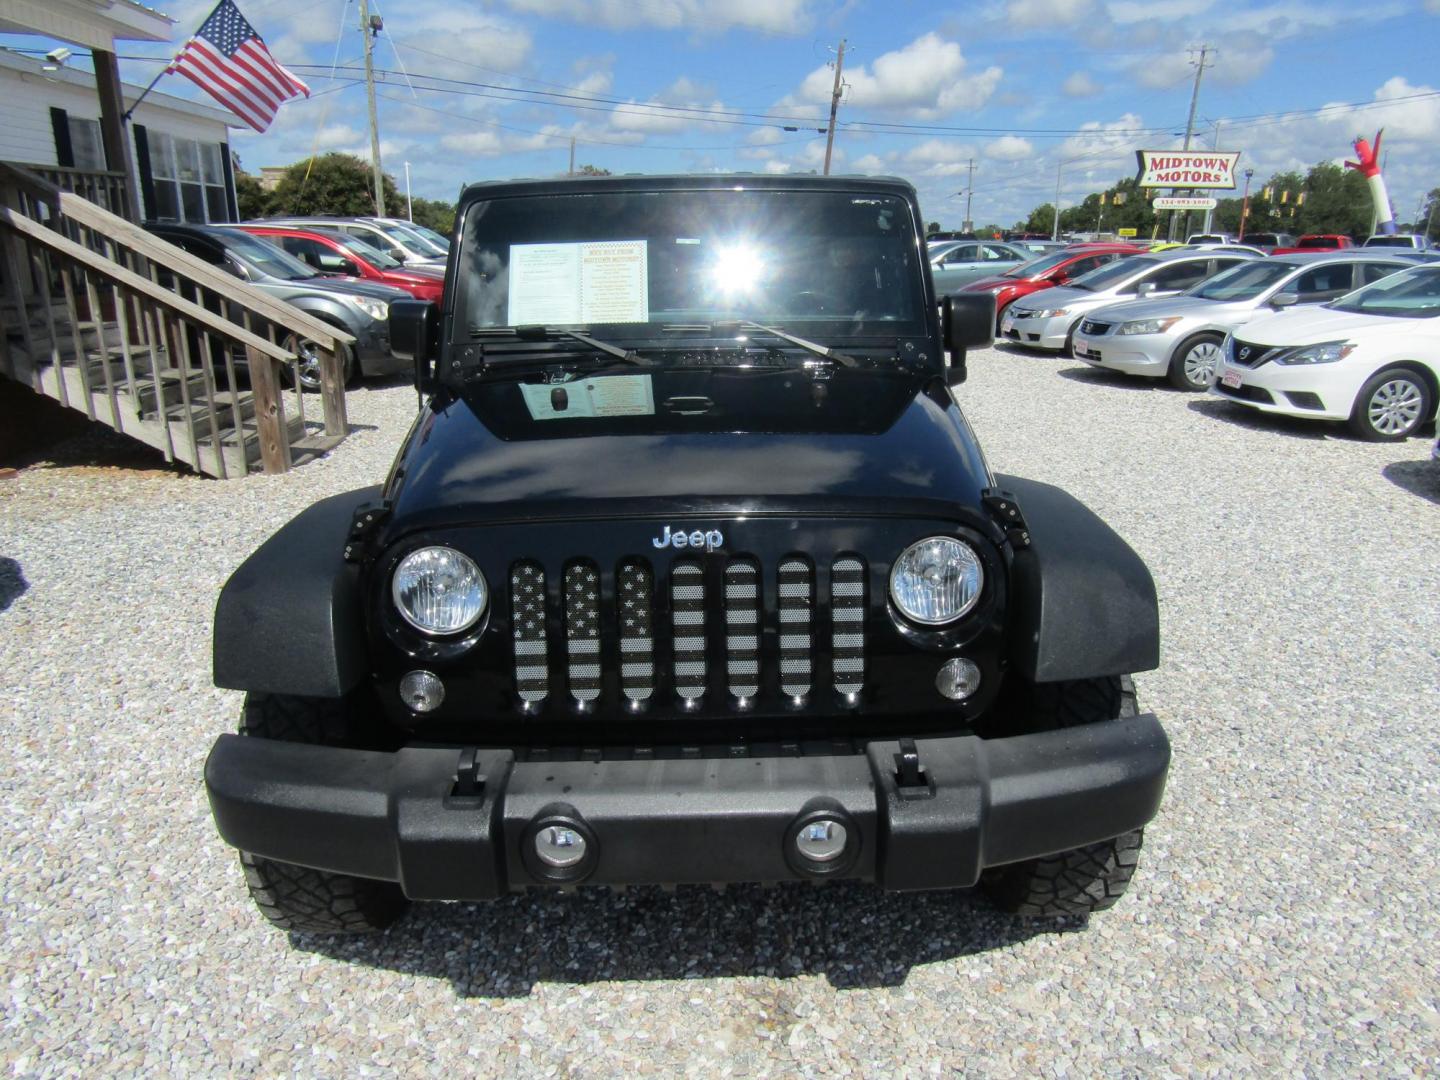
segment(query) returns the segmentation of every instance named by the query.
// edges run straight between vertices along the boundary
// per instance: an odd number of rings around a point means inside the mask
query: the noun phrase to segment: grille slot
[[[617,577],[617,604],[621,657],[621,685],[623,694],[632,702],[645,702],[651,698],[655,687],[654,639],[653,634],[653,575],[648,564],[637,559],[621,563]]]
[[[726,672],[729,691],[739,704],[744,704],[759,692],[760,575],[758,566],[751,560],[735,560],[725,570],[725,616],[727,641]]]
[[[1110,329],[1112,324],[1104,322],[1093,321],[1087,319],[1082,323],[1081,330],[1084,334],[1101,335],[1107,334]]]
[[[599,575],[593,563],[577,562],[567,568],[564,579],[566,641],[568,660],[567,680],[573,699],[583,703],[593,701],[599,696],[601,683]]]
[[[841,556],[834,561],[831,568],[832,656],[833,685],[836,691],[847,696],[857,694],[863,689],[865,672],[864,617],[866,602],[865,563],[855,556]]]
[[[548,694],[548,675],[546,629],[546,583],[543,569],[535,562],[520,562],[511,569],[511,608],[515,662],[515,675],[517,692],[522,701],[532,705],[542,702]]]
[[[796,556],[789,556],[782,560],[778,569],[778,608],[780,627],[780,684],[783,692],[795,698],[804,698],[811,690],[813,661],[812,657],[813,573],[809,561]]]
[[[705,634],[705,581],[702,566],[694,560],[683,560],[673,564],[671,575],[671,597],[675,685],[677,694],[688,703],[697,702],[705,693],[707,672]]]

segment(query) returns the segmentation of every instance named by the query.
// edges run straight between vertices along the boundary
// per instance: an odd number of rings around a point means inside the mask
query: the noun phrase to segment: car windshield
[[[319,276],[314,270],[273,243],[255,236],[236,230],[225,232],[222,241],[226,249],[251,268],[268,276],[284,280],[306,280]]]
[[[1024,263],[1009,270],[1002,277],[1031,279],[1075,258],[1074,253],[1056,252]]]
[[[1440,267],[1427,266],[1401,272],[1375,282],[1326,305],[1335,310],[1359,314],[1405,318],[1432,318],[1440,316]]]
[[[347,250],[375,266],[387,270],[396,269],[402,266],[400,262],[362,239],[343,233],[334,233],[330,237]]]
[[[1267,261],[1247,261],[1218,274],[1189,291],[1188,295],[1210,300],[1223,301],[1249,300],[1258,296],[1296,270],[1296,263]]]
[[[1339,241],[1332,237],[1319,236],[1315,237],[1302,238],[1296,246],[1302,249],[1332,249],[1340,246]]]
[[[1415,244],[1411,237],[1402,235],[1382,235],[1371,237],[1365,241],[1365,247],[1390,247],[1413,248]]]
[[[1258,246],[1283,246],[1282,239],[1277,234],[1259,233],[1247,233],[1245,239],[1247,242]]]
[[[436,257],[446,255],[445,250],[407,227],[391,223],[378,221],[373,224],[393,240],[403,249],[414,251],[426,257]]]
[[[1118,259],[1089,272],[1068,283],[1068,287],[1088,291],[1100,291],[1160,264],[1159,260],[1142,257],[1134,257],[1125,259]]]
[[[916,222],[906,199],[882,193],[737,188],[692,190],[640,190],[500,198],[467,206],[458,260],[457,341],[494,329],[517,326],[584,327],[608,341],[673,340],[678,332],[701,333],[713,323],[739,321],[781,327],[819,343],[879,337],[892,346],[897,337],[928,332]]]
[[[419,235],[441,250],[448,251],[450,243],[449,237],[430,228],[416,223],[411,223],[403,227],[405,227]]]

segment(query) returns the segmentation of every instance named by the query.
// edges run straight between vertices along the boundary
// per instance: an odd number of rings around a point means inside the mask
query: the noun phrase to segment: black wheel
[[[319,392],[321,388],[321,347],[314,341],[307,338],[297,338],[292,335],[285,346],[297,356],[296,364],[282,366],[282,377],[287,385],[293,386],[297,380],[304,392]],[[359,367],[353,345],[340,344],[340,350],[342,386],[349,387],[357,381]]]
[[[1069,328],[1061,352],[1061,356],[1074,357],[1073,344],[1073,338],[1082,320],[1077,319]]]
[[[1167,372],[1168,381],[1178,389],[1193,392],[1203,392],[1214,384],[1222,356],[1223,335],[1209,333],[1202,333],[1183,341],[1172,355]]]
[[[1379,442],[1400,441],[1409,437],[1430,417],[1434,406],[1429,385],[1424,378],[1412,370],[1404,368],[1389,368],[1375,374],[1364,384],[1356,398],[1349,422],[1350,429],[1362,439]]]
[[[1123,894],[1137,868],[1144,830],[1135,830],[1098,843],[989,870],[982,875],[981,887],[995,904],[1005,912],[1032,917],[1081,915],[1110,908]],[[1108,677],[1027,687],[1028,731],[1053,730],[1137,715],[1138,708],[1133,682],[1127,677]]]
[[[261,913],[272,923],[286,930],[321,933],[362,933],[385,929],[405,912],[409,902],[397,884],[322,871],[276,861],[241,852],[240,860],[249,894]],[[246,698],[240,729],[242,735],[292,742],[336,746],[355,745],[357,728],[347,701],[249,693]]]

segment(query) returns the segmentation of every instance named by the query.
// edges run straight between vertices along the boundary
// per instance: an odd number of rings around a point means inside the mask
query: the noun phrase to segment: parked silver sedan
[[[937,254],[931,251],[931,267],[937,295],[944,296],[957,291],[968,283],[1003,272],[1035,257],[1034,253],[1019,246],[993,241],[965,241]]]
[[[1073,338],[1073,354],[1090,365],[1135,375],[1167,378],[1175,387],[1202,392],[1215,382],[1224,336],[1263,311],[1296,305],[1326,302],[1417,262],[1398,253],[1355,250],[1273,257],[1244,263],[1218,274],[1178,297],[1121,303],[1099,308],[1086,316]]]
[[[1183,248],[1119,259],[1072,280],[1069,284],[1035,293],[1012,303],[1000,320],[1000,339],[1036,348],[1067,352],[1082,320],[1100,308],[1135,297],[1172,297],[1239,263],[1264,258],[1243,253],[1213,253]]]

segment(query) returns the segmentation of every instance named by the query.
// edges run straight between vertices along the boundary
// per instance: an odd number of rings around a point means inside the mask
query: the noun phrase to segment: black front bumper
[[[1102,724],[995,740],[964,737],[917,740],[919,779],[901,767],[898,742],[871,742],[865,755],[518,763],[510,751],[407,748],[394,753],[338,749],[227,735],[219,737],[206,763],[206,786],[221,837],[243,851],[275,860],[363,877],[397,881],[412,899],[491,899],[528,885],[772,882],[830,876],[876,881],[888,890],[971,887],[983,869],[1101,841],[1143,826],[1157,812],[1171,752],[1159,720],[1149,714]],[[795,856],[793,837],[803,820],[819,813],[844,822],[852,840],[843,857],[814,867]],[[544,823],[573,825],[589,840],[586,860],[568,872],[548,871],[533,858],[533,834]]]

